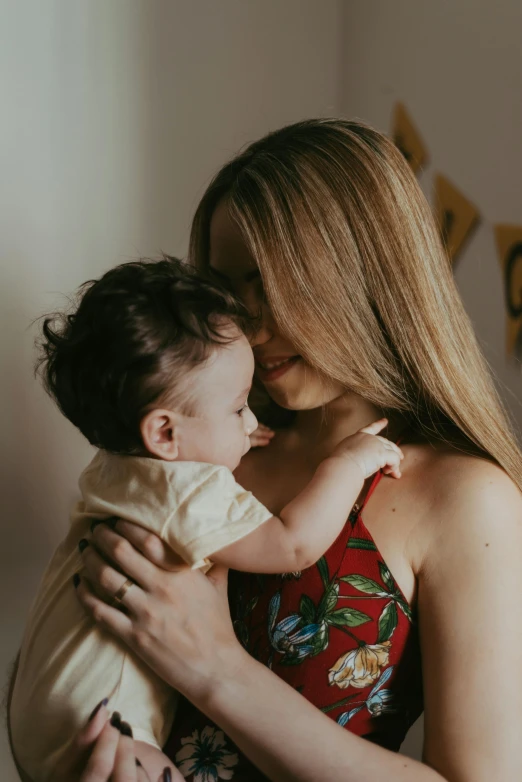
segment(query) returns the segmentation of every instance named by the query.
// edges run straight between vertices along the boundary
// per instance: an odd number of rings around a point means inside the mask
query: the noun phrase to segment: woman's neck
[[[321,459],[328,455],[340,441],[380,418],[384,417],[383,411],[358,395],[351,393],[346,393],[324,406],[310,410],[299,411],[292,427],[293,431],[303,448],[310,449]],[[384,434],[391,439],[395,439],[403,427],[399,419],[393,418]]]

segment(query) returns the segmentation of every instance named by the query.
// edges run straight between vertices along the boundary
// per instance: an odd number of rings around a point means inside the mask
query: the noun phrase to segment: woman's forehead
[[[257,270],[257,265],[244,241],[239,229],[230,216],[225,201],[221,201],[217,206],[210,221],[209,264],[217,271],[231,278],[243,275],[248,272]]]

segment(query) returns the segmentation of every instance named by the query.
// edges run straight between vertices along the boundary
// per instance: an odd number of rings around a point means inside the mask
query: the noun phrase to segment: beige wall
[[[431,199],[434,170],[446,174],[477,205],[483,216],[483,222],[457,261],[456,278],[464,300],[488,359],[503,387],[503,395],[519,428],[522,424],[522,378],[520,362],[507,362],[504,351],[505,315],[502,282],[491,225],[498,222],[522,224],[522,65],[520,43],[522,24],[522,3],[518,0],[401,0],[395,3],[384,0],[343,3],[341,85],[341,109],[344,116],[360,118],[385,131],[389,130],[393,104],[399,99],[407,105],[430,151],[431,162],[421,177],[422,186]],[[422,719],[410,733],[403,750],[418,757],[421,745]]]
[[[121,260],[165,250],[181,254],[186,250],[189,224],[199,195],[214,170],[245,143],[287,122],[310,116],[337,113],[338,0],[140,0],[0,0],[0,67],[2,120],[0,124],[0,310],[2,466],[1,472],[2,544],[0,548],[1,678],[16,651],[29,602],[45,563],[66,527],[68,510],[76,494],[76,481],[91,452],[78,433],[60,416],[32,378],[32,319],[61,302],[58,292],[67,292]],[[16,779],[4,743],[0,747],[0,778],[5,782]]]

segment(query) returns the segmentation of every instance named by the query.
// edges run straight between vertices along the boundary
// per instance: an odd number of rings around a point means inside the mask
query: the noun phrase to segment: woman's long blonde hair
[[[222,169],[209,186],[196,212],[191,233],[189,260],[202,268],[208,264],[210,219],[217,203],[223,199],[258,264],[268,300],[278,327],[309,364],[384,410],[402,412],[427,438],[452,442],[496,460],[522,489],[522,457],[455,285],[452,270],[429,206],[401,152],[383,135],[362,124],[336,119],[303,121],[273,133],[251,145]]]

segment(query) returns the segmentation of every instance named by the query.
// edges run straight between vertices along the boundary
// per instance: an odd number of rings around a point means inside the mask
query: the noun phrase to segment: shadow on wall
[[[10,323],[7,335],[4,329],[2,366],[3,438],[7,446],[3,454],[3,466],[0,476],[0,489],[2,500],[2,514],[3,542],[0,562],[4,568],[19,562],[39,562],[38,571],[42,568],[66,528],[70,506],[76,497],[73,478],[86,462],[92,449],[50,403],[33,373],[35,357],[34,341],[39,325],[31,322],[37,313],[36,307],[29,313],[32,302],[27,296],[27,290],[20,275],[13,273],[23,265],[23,255],[12,250],[6,254],[8,261],[4,275],[5,286],[9,293],[8,302],[2,307],[3,317]]]

